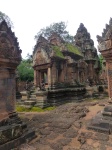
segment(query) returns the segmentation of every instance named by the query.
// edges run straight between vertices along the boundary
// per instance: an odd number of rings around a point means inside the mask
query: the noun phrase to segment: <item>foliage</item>
[[[50,107],[44,108],[45,111],[50,111],[55,109],[57,107],[54,106]]]
[[[56,56],[63,58],[64,58],[63,54],[60,50],[60,47],[58,46],[52,46],[52,50],[54,50],[56,54]]]
[[[1,23],[4,19],[5,20],[8,26],[12,28],[13,28],[13,24],[10,18],[4,13],[3,14],[0,10],[0,21]]]
[[[32,63],[33,62],[32,55],[31,56],[28,52],[26,58],[26,59],[28,63]]]
[[[68,51],[69,51],[76,54],[81,55],[82,55],[79,49],[75,46],[70,43],[66,43],[66,45],[65,45]]]
[[[16,111],[19,112],[27,112],[25,111],[29,112],[31,110],[28,108],[26,108],[22,106],[16,106]]]
[[[34,71],[32,67],[32,64],[31,59],[23,59],[20,64],[17,68],[18,73],[19,77],[20,80],[23,81],[33,81],[34,77]]]
[[[67,24],[66,26],[65,22],[60,22],[58,23],[54,23],[49,26],[46,26],[48,27],[41,29],[35,36],[35,38],[37,41],[40,35],[47,39],[53,34],[51,33],[56,33],[60,35],[63,39],[64,40],[67,42],[73,42],[73,36],[72,36],[67,32],[69,31],[66,31]]]
[[[50,111],[55,109],[55,107],[51,107],[43,108],[43,109],[39,107],[36,107],[26,108],[23,106],[21,106],[17,105],[16,107],[16,111],[19,112],[41,112]]]
[[[100,66],[100,70],[104,69],[103,68],[103,65],[104,59],[102,55],[100,53],[99,56]]]

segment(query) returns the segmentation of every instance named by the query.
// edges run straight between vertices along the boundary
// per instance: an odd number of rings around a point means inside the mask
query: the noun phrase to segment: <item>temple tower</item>
[[[86,72],[86,79],[88,79],[91,83],[92,84],[97,84],[99,81],[99,62],[96,48],[94,47],[94,43],[90,36],[90,32],[89,34],[88,32],[84,25],[81,23],[74,38],[75,40],[75,45],[78,46],[83,54],[84,58],[83,56],[83,59],[88,65]]]
[[[16,94],[16,71],[17,67],[20,63],[21,59],[21,49],[19,48],[19,44],[15,35],[8,26],[6,22],[4,21],[3,20],[0,24],[0,150],[7,150],[12,149],[18,146],[24,142],[25,142],[29,135],[29,133],[27,133],[27,128],[26,124],[24,124],[18,116],[18,115],[15,110]],[[30,137],[32,132],[32,130],[30,133]]]

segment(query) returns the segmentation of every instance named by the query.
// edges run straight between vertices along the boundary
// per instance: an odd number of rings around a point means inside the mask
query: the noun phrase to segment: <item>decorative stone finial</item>
[[[96,38],[97,36],[97,41],[100,42],[104,41],[103,40],[103,38],[101,36],[97,35]]]

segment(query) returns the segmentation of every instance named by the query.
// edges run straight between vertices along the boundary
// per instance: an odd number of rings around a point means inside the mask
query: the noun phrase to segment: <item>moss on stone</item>
[[[82,57],[82,54],[78,48],[72,44],[70,43],[66,43],[65,45],[68,51],[78,55],[81,55]]]
[[[25,108],[27,107],[17,105],[16,107],[16,111],[19,112],[42,112],[54,110],[56,107],[52,106],[54,107],[50,107],[44,108],[37,107]]]
[[[64,56],[62,52],[61,51],[59,46],[52,46],[52,50],[54,50],[56,54],[57,57],[64,58]]]

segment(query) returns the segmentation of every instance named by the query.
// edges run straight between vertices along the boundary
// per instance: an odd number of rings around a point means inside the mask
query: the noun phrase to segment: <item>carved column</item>
[[[48,71],[47,75],[48,73],[48,86],[50,89],[51,85],[51,68],[49,66],[47,73]]]
[[[63,63],[62,76],[62,82],[66,82],[67,76],[67,63],[65,62]]]
[[[38,71],[34,70],[34,85],[37,86],[37,72]]]
[[[68,65],[67,67],[67,62],[65,62],[64,67],[64,81],[67,82],[67,71]]]
[[[52,80],[51,81],[52,87],[54,87],[57,81],[57,72],[56,63],[54,62],[52,66],[52,78],[51,76]]]
[[[37,77],[36,80],[37,87],[39,87],[41,82],[40,79],[40,71],[38,70],[37,69],[36,74],[37,76],[35,77]]]
[[[11,71],[5,68],[0,68],[0,120],[1,120],[10,113],[14,112],[15,110],[15,105],[16,93],[15,88],[16,90],[15,77],[15,73],[13,69],[13,72],[9,72]]]
[[[108,85],[108,89],[109,99],[112,99],[112,59],[111,61],[107,61],[106,65],[107,71],[107,75]]]

